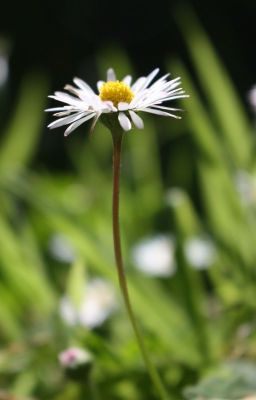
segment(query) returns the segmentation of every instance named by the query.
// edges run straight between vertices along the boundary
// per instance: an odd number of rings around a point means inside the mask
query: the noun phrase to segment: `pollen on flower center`
[[[109,81],[102,84],[99,95],[100,99],[104,101],[112,101],[115,107],[116,106],[117,106],[119,102],[121,102],[130,103],[133,98],[134,98],[134,94],[128,85],[123,82],[117,81]]]

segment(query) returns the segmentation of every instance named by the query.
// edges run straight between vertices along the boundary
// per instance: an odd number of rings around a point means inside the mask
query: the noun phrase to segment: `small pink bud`
[[[74,347],[66,350],[60,353],[58,357],[61,365],[65,368],[69,369],[69,368],[73,369],[78,367],[84,364],[88,364],[92,361],[92,357],[90,353],[87,351],[80,348]]]

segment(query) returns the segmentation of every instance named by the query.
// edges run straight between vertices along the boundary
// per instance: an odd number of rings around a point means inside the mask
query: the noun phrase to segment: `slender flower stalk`
[[[154,366],[151,361],[146,348],[133,311],[131,304],[127,285],[122,256],[119,222],[119,197],[120,177],[121,153],[123,134],[122,129],[118,132],[112,132],[113,144],[113,196],[112,200],[113,234],[114,250],[119,283],[128,315],[134,331],[141,353],[153,383],[159,395],[162,400],[169,400],[169,397]]]

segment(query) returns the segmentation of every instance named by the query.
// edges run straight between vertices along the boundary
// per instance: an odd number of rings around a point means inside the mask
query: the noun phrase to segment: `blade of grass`
[[[200,81],[205,92],[205,96],[211,107],[218,122],[234,163],[237,166],[244,168],[248,167],[252,156],[252,141],[251,128],[235,88],[227,72],[210,41],[196,17],[191,8],[187,7],[183,8],[179,8],[176,14],[178,23],[192,59]]]
[[[47,79],[42,74],[31,74],[24,77],[21,87],[19,97],[15,112],[6,131],[0,147],[0,176],[4,177],[5,175],[16,174],[23,168],[24,168],[34,155],[38,141],[44,115],[42,111],[46,102],[46,98],[48,90],[48,86]]]

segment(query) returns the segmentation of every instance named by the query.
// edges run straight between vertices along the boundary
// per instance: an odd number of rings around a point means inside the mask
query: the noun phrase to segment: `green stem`
[[[144,361],[152,380],[161,400],[169,400],[170,398],[165,389],[157,371],[152,363],[147,351],[134,314],[131,304],[124,270],[121,247],[119,223],[119,187],[120,175],[121,153],[122,142],[123,136],[123,132],[119,132],[117,133],[112,131],[113,143],[113,201],[112,205],[113,217],[113,236],[115,256],[119,282],[124,301],[130,321],[132,326]]]

